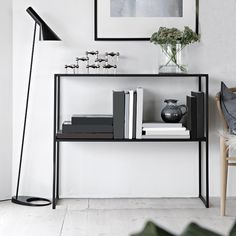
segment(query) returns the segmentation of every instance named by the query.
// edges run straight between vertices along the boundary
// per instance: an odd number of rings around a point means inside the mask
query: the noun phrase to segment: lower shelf
[[[198,139],[157,139],[122,139],[104,138],[83,138],[79,137],[79,133],[77,138],[75,134],[66,133],[62,133],[60,130],[56,135],[56,141],[59,142],[200,142],[198,141],[204,142],[207,140],[206,137]]]

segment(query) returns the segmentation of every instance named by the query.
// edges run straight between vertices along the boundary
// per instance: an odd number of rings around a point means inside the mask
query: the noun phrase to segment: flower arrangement
[[[199,35],[192,30],[187,26],[185,26],[183,31],[180,30],[176,28],[172,28],[160,27],[158,31],[158,32],[153,33],[151,37],[150,42],[160,46],[163,52],[169,59],[165,65],[162,65],[162,67],[168,66],[171,63],[175,65],[182,72],[187,72],[187,70],[184,66],[179,64],[177,60],[177,54],[184,49],[187,45],[195,43],[200,41],[200,35]]]

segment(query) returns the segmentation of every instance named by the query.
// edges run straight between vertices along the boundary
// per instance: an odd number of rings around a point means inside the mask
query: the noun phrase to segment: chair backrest
[[[225,130],[228,130],[229,127],[228,126],[223,113],[221,107],[220,97],[220,93],[219,91],[216,95],[216,97],[215,97],[217,105],[218,111],[220,115],[220,117],[223,123],[223,126]],[[230,91],[235,93],[236,91],[236,87],[232,87],[234,88],[229,88]]]

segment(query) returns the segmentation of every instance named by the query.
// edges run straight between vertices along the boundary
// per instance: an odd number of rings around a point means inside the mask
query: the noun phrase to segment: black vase
[[[186,105],[177,105],[178,100],[172,99],[166,99],[164,102],[168,104],[162,109],[161,116],[164,122],[169,123],[179,123],[183,116],[187,113],[187,109]]]

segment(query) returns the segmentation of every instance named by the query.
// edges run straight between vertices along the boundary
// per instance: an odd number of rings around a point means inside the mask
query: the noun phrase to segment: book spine
[[[193,139],[197,138],[197,101],[196,97],[191,96],[187,96],[187,105],[188,109],[187,118],[187,129],[190,130],[190,135],[192,139]]]
[[[166,130],[164,131],[145,131],[145,134],[148,135],[171,135],[169,136],[174,135],[189,135],[189,130],[181,131],[182,130],[178,131],[174,131],[172,130],[170,131]]]
[[[191,95],[195,97],[196,97],[197,101],[197,138],[203,138],[204,136],[204,122],[205,124],[204,119],[205,119],[204,112],[204,93],[202,92],[191,92]]]
[[[186,129],[186,127],[176,128],[166,127],[168,128],[143,128],[143,131],[185,131]]]
[[[133,107],[133,138],[136,138],[136,126],[137,112],[137,93],[135,90],[134,94]]]
[[[125,139],[128,139],[129,137],[129,93],[125,93],[125,124],[124,129],[125,129],[124,131],[125,135]]]
[[[142,130],[143,114],[143,88],[137,88],[137,109],[136,126],[136,137],[137,139],[141,139],[142,137]]]
[[[124,91],[113,91],[113,121],[114,135],[114,139],[124,139],[124,128],[125,110],[125,96]]]
[[[98,133],[104,133],[111,132],[113,131],[113,127],[110,125],[79,125],[63,124],[62,127],[62,132],[65,133]]]
[[[131,139],[133,138],[133,109],[134,95],[134,91],[132,90],[129,91],[130,96],[129,103],[129,133],[128,138]]]
[[[144,135],[143,134],[142,139],[189,139],[190,137],[190,135]]]
[[[58,133],[57,136],[59,138],[74,139],[74,138],[83,139],[113,139],[113,133]]]
[[[169,127],[173,128],[177,128],[182,127],[182,123],[143,123],[142,126],[144,128],[171,128]]]
[[[72,116],[71,121],[73,125],[112,125],[113,123],[113,119],[112,117],[108,118],[107,117],[101,118],[82,117],[80,117]]]

